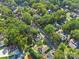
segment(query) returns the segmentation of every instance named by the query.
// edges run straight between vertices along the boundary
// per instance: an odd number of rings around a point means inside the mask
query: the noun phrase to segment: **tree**
[[[72,30],[70,34],[71,34],[71,38],[74,38],[75,40],[79,40],[79,30],[75,29],[76,30]]]
[[[66,45],[67,44],[61,43],[55,53],[55,59],[70,59],[78,57],[79,53],[77,51],[79,50],[70,48]]]
[[[65,3],[69,5],[73,8],[79,8],[78,6],[79,2],[79,0],[65,0]]]
[[[64,50],[67,46],[63,43],[61,43],[56,51],[54,57],[55,55],[55,59],[65,59],[64,54]]]
[[[40,25],[43,26],[48,25],[46,24],[50,24],[54,21],[52,21],[52,16],[49,14],[45,14],[44,16],[40,17],[39,22]]]
[[[6,40],[6,44],[7,46],[11,45],[15,45],[19,47],[24,50],[30,45],[27,46],[27,42],[28,36],[25,36],[30,32],[30,28],[29,25],[26,24],[20,20],[17,20],[19,19],[8,17],[10,18],[8,18],[5,20],[0,21],[0,27],[1,31],[0,32],[5,34],[5,38],[8,40]]]
[[[8,16],[6,15],[10,16],[12,14],[12,10],[6,6],[2,4],[0,4],[0,12],[5,15]]]
[[[50,34],[54,32],[55,31],[55,27],[51,24],[47,24],[49,25],[46,25],[44,29],[46,33],[49,33]]]
[[[51,2],[55,4],[56,4],[60,5],[64,3],[64,0],[48,0]]]
[[[51,38],[50,37],[51,41],[52,41],[58,45],[60,44],[61,40],[60,41],[61,37],[58,33],[54,32],[53,31]]]
[[[28,36],[24,36],[20,34],[19,35],[15,37],[16,38],[11,42],[14,42],[14,45],[16,42],[16,44],[21,50],[25,52],[27,50],[29,46],[27,43],[28,43],[27,38],[28,40]],[[15,40],[15,43],[14,41]],[[9,42],[10,42],[10,41],[9,40]]]
[[[34,28],[30,28],[32,29],[30,30],[31,34],[36,35],[39,33],[38,29]]]
[[[30,48],[29,51],[31,55],[32,55],[34,59],[41,59],[41,57],[40,53],[35,50],[32,48]]]
[[[62,9],[58,10],[56,12],[52,13],[52,19],[54,19],[54,21],[59,23],[59,24],[63,23],[66,19],[66,12]]]
[[[4,0],[5,3],[12,4],[16,4],[15,1],[16,0]]]
[[[34,3],[32,6],[33,8],[37,10],[37,14],[42,14],[43,16],[46,12],[47,14],[46,5],[47,4],[41,3]]]
[[[24,0],[15,0],[16,4],[21,5],[26,1]]]
[[[72,20],[70,21],[69,21],[65,24],[62,26],[62,28],[65,32],[70,33],[72,31],[70,30],[79,29],[79,21],[77,20]]]
[[[25,12],[23,13],[22,14],[22,18],[24,19],[22,19],[25,23],[30,24],[31,24],[32,17],[29,13]]]
[[[53,4],[47,3],[46,9],[51,9],[49,10],[55,11],[59,9],[59,5],[55,5]]]

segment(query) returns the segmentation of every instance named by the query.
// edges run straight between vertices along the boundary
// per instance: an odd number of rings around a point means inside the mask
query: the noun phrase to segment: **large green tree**
[[[79,29],[79,21],[77,20],[73,20],[69,21],[65,24],[64,24],[62,28],[63,28],[63,30],[69,33],[70,33],[70,31],[75,29]]]
[[[75,29],[76,30],[72,30],[71,33],[71,38],[74,38],[75,40],[79,40],[79,30]]]
[[[68,47],[66,44],[62,43],[61,43],[55,53],[55,59],[67,59],[78,58],[79,53],[78,52],[79,50],[77,49],[73,49]]]
[[[51,24],[47,24],[49,25],[46,25],[44,29],[46,33],[51,34],[55,31],[56,28]]]
[[[6,18],[8,19],[1,20],[0,23],[0,33],[4,33],[7,39],[6,45],[11,45],[11,44],[19,46],[21,46],[21,48],[25,49],[25,47],[27,44],[27,38],[29,37],[25,35],[28,34],[30,31],[30,26],[26,24],[20,20],[19,20],[15,18]]]
[[[0,13],[5,15],[6,17],[7,15],[10,16],[12,14],[12,10],[9,8],[7,8],[9,7],[2,4],[0,4]]]
[[[53,32],[50,38],[51,41],[57,43],[55,44],[59,45],[61,41],[61,37],[58,33],[54,32]]]

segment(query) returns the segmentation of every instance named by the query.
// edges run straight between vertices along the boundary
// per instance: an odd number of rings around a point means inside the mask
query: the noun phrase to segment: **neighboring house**
[[[13,13],[17,13],[18,9],[18,8],[15,9],[14,7],[13,12]]]
[[[62,29],[59,29],[56,33],[60,34],[61,37],[61,41],[63,41],[67,39],[67,38],[66,34],[65,36]]]
[[[72,18],[76,18],[77,16],[77,14],[75,12],[71,12],[71,16]]]
[[[36,42],[38,42],[41,38],[40,34],[39,33],[35,39]]]
[[[60,29],[55,33],[63,34],[63,31],[64,30]]]
[[[54,53],[55,51],[54,50],[50,50],[44,57],[46,59],[54,59]]]
[[[45,52],[49,49],[47,45],[43,45],[38,48],[38,49],[40,53],[45,54]]]
[[[75,42],[74,39],[70,39],[70,41],[68,43],[69,47],[74,48],[76,48],[77,47]]]
[[[79,49],[79,41],[77,41],[76,44],[76,48]]]
[[[40,37],[43,38],[45,38],[45,36],[41,33],[40,32]]]
[[[61,28],[61,27],[56,21],[54,24],[58,29]]]
[[[54,55],[49,52],[46,57],[46,59],[54,59]]]

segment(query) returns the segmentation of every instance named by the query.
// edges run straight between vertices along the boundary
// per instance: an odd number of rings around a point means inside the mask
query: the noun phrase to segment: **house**
[[[61,41],[63,41],[67,39],[67,38],[66,34],[65,36],[63,30],[61,29],[59,29],[56,33],[60,34],[61,38]]]
[[[54,53],[55,51],[54,50],[50,50],[44,57],[46,59],[54,59]]]
[[[61,28],[59,24],[56,22],[54,24],[58,29]]]
[[[13,10],[13,13],[17,13],[18,9],[19,8],[17,8]]]
[[[40,34],[41,38],[45,38],[45,37],[41,32]]]
[[[75,42],[74,39],[70,39],[70,41],[68,43],[69,47],[74,48],[76,48],[77,47]]]
[[[46,57],[46,59],[54,59],[54,55],[53,55],[50,53],[48,53]]]
[[[71,16],[72,18],[76,18],[77,16],[77,14],[75,12],[71,12]]]
[[[45,52],[49,49],[47,45],[43,45],[38,48],[38,49],[40,53],[45,54]]]
[[[37,34],[37,38],[36,36],[35,40],[37,42],[41,39],[40,34]]]
[[[76,48],[79,49],[79,41],[76,41]]]

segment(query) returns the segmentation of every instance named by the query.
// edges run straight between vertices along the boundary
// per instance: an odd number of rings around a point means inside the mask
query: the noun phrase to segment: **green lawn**
[[[9,57],[0,57],[0,59],[9,59]]]

